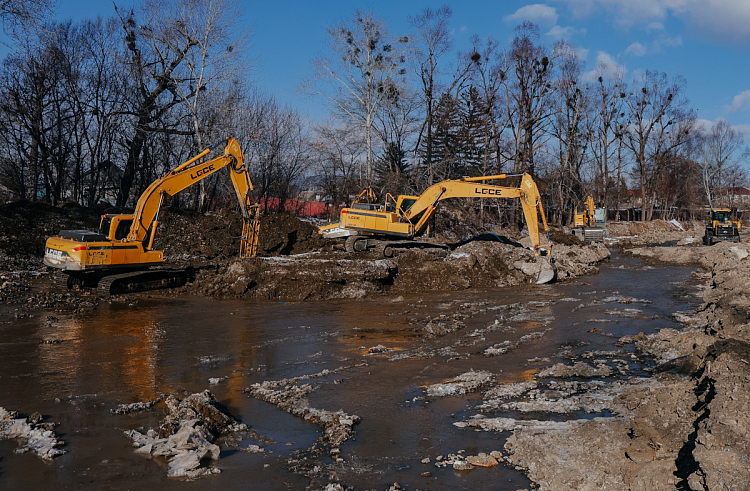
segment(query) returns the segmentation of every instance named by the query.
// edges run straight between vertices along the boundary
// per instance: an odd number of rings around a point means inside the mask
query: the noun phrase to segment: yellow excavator
[[[153,182],[139,198],[133,214],[108,214],[102,215],[99,230],[62,230],[55,236],[47,239],[43,264],[66,273],[68,288],[87,287],[98,287],[99,292],[113,294],[182,286],[188,281],[188,271],[183,269],[154,268],[163,264],[163,251],[153,250],[155,235],[159,224],[158,219],[160,210],[165,200],[227,166],[243,215],[243,230],[240,247],[240,257],[254,257],[257,251],[259,224],[259,205],[253,204],[251,193],[253,188],[239,143],[234,138],[228,137],[177,167],[163,177]],[[209,160],[200,161],[221,144],[225,144],[224,154]]]
[[[417,248],[428,249],[449,247],[438,244],[411,240],[426,230],[434,216],[440,201],[451,198],[463,197],[490,198],[516,198],[520,200],[533,249],[537,256],[549,256],[551,251],[548,227],[537,186],[531,176],[525,173],[521,175],[504,174],[443,181],[431,186],[419,196],[401,195],[395,197],[388,194],[383,205],[355,200],[351,207],[342,209],[338,221],[319,228],[319,233],[326,238],[346,238],[346,251],[351,252],[360,252],[374,249],[380,251],[386,257],[393,257],[399,250]],[[520,187],[506,187],[481,182],[521,176]],[[538,283],[546,283],[554,278],[554,269],[548,258],[541,267],[545,274],[540,274]],[[540,218],[547,236],[547,243],[542,247],[539,236],[539,224]]]
[[[596,242],[604,242],[604,238],[608,236],[608,232],[605,228],[606,221],[604,208],[596,208],[592,197],[588,196],[584,203],[584,212],[578,213],[577,207],[574,212],[573,234],[584,240],[588,244]]]

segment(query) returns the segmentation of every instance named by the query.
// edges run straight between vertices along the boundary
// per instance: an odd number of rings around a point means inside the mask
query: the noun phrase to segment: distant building
[[[715,194],[716,198],[714,206],[720,207],[735,208],[742,210],[750,208],[750,190],[744,187],[729,187],[725,188],[720,188],[715,190]]]

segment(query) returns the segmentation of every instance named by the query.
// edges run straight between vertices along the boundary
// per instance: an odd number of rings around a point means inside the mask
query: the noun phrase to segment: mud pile
[[[701,244],[705,229],[705,224],[699,221],[679,222],[675,220],[668,221],[662,220],[655,220],[648,222],[611,222],[606,225],[609,234],[608,245],[613,245],[619,247],[629,247],[645,245],[674,245]]]
[[[98,227],[99,221],[99,212],[73,204],[56,207],[36,202],[21,201],[0,205],[0,270],[9,271],[21,269],[35,269],[41,266],[40,262],[44,252],[45,241],[48,237],[57,233],[62,229],[92,229]]]
[[[515,286],[536,282],[532,265],[544,260],[536,257],[532,251],[509,244],[477,241],[467,243],[446,254],[433,254],[418,250],[411,250],[389,259],[379,257],[374,253],[312,253],[275,257],[263,257],[244,260],[237,260],[212,270],[202,270],[194,283],[187,287],[188,291],[203,295],[264,300],[296,301],[341,298],[362,298],[375,294],[401,294],[444,290],[455,291],[476,288]],[[598,263],[609,258],[609,251],[601,243],[589,246],[562,246],[554,248],[553,257],[561,280],[596,272]]]
[[[222,263],[238,256],[242,231],[242,219],[235,213],[228,210],[203,214],[167,208],[160,218],[159,232],[155,241],[155,248],[164,250],[166,261],[185,261],[193,264]],[[322,238],[317,232],[317,225],[303,221],[292,215],[285,213],[261,216],[260,224],[258,255],[263,257],[296,255],[313,251],[332,251],[336,242]]]
[[[281,256],[302,254],[315,251],[324,252],[329,252],[335,249],[343,250],[343,245],[338,241],[324,238],[317,232],[318,226],[289,214],[284,213],[262,217],[259,235],[259,256]]]

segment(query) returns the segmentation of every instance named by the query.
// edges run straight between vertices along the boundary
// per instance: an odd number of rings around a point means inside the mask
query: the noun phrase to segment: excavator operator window
[[[103,216],[100,224],[99,233],[104,236],[107,237],[109,236],[111,221],[111,217],[107,216]]]
[[[415,197],[415,199],[407,198],[402,201],[401,206],[401,212],[404,213],[410,209],[411,207],[417,200]]]
[[[132,224],[132,220],[121,220],[118,224],[115,233],[115,240],[121,240],[127,237],[130,230]]]

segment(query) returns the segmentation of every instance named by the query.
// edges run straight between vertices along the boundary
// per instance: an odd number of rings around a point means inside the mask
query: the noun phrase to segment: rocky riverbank
[[[557,421],[483,417],[480,413],[456,426],[510,434],[504,447],[507,463],[524,472],[540,490],[633,490],[640,489],[733,490],[747,489],[750,478],[750,444],[747,440],[750,424],[750,287],[746,279],[750,273],[750,245],[721,243],[713,247],[688,246],[641,247],[626,249],[633,255],[663,262],[694,263],[702,269],[696,274],[705,281],[704,304],[692,315],[679,314],[683,330],[666,329],[651,335],[626,336],[618,341],[619,347],[634,343],[637,354],[654,360],[653,374],[649,377],[633,377],[628,374],[626,359],[619,378],[583,361],[568,366],[559,365],[537,373],[534,382],[492,389],[484,393],[485,406],[498,407],[498,390],[503,407],[522,412],[566,414],[570,420]],[[674,237],[680,242],[695,243],[694,238],[686,231],[682,237]],[[607,416],[575,418],[582,413]],[[613,351],[609,356],[622,358],[624,354]]]

